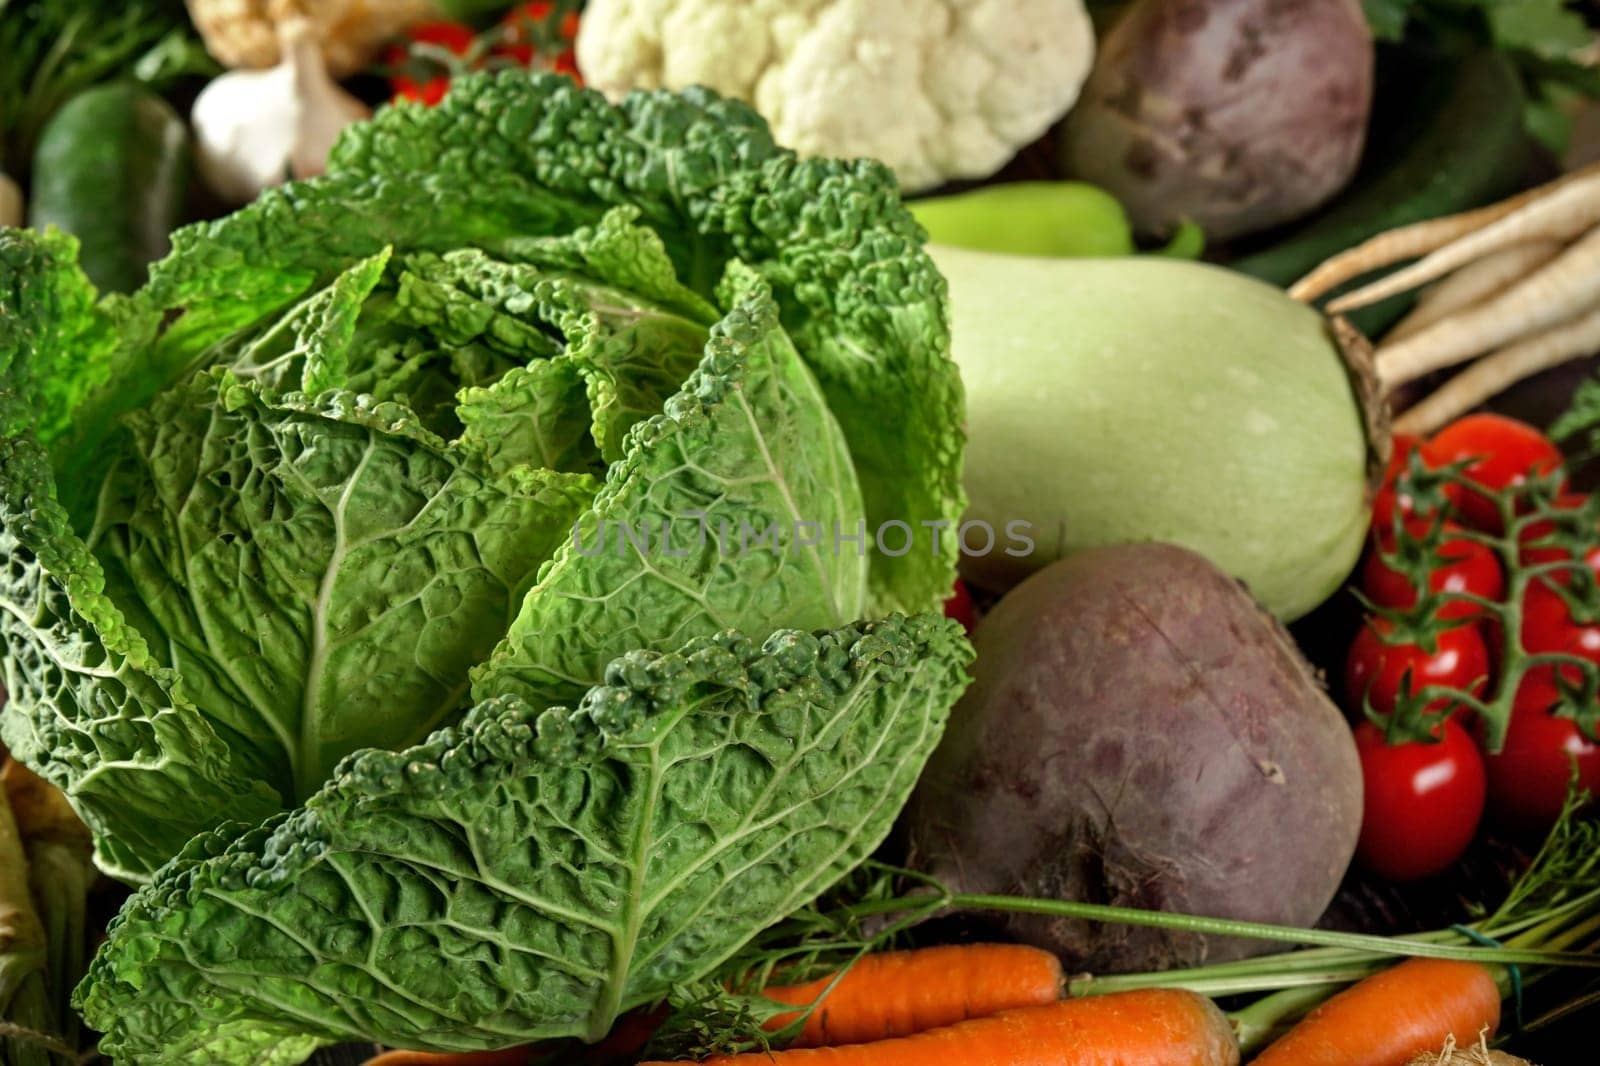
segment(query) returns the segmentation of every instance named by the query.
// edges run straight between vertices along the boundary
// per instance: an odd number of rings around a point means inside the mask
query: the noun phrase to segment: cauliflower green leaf
[[[108,1033],[101,1049],[126,1064],[298,1061],[309,1041],[378,1040],[402,1046],[468,1050],[552,1037],[601,1038],[621,1012],[663,998],[676,984],[704,977],[757,931],[816,896],[870,853],[886,834],[963,687],[969,651],[955,624],[931,614],[814,633],[782,630],[758,647],[734,634],[697,638],[673,653],[632,652],[614,661],[575,709],[540,709],[514,697],[490,699],[416,749],[354,754],[304,807],[241,835],[225,830],[196,840],[122,911],[77,998],[88,1023]]]

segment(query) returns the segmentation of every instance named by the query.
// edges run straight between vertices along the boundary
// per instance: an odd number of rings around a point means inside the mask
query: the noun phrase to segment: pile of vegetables
[[[1583,385],[1550,431],[1470,409],[1518,377],[1594,351],[1595,167],[1552,178],[1579,100],[1600,97],[1600,38],[1569,0],[987,0],[532,0],[146,0],[0,4],[0,1066],[327,1064],[343,1052],[382,1066],[1143,1063],[1147,1066],[1480,1066],[1600,999],[1600,519],[1579,439],[1600,444],[1600,384]]]

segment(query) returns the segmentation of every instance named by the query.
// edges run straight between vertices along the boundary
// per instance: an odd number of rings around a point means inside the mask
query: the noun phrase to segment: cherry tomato
[[[1432,652],[1414,643],[1385,643],[1382,637],[1393,631],[1393,623],[1383,618],[1369,618],[1353,641],[1346,661],[1345,684],[1349,709],[1359,717],[1366,699],[1377,712],[1386,714],[1394,712],[1403,684],[1410,693],[1429,686],[1444,686],[1481,696],[1487,685],[1490,669],[1488,650],[1476,625],[1462,625],[1438,632]],[[1442,711],[1450,705],[1448,697],[1442,696],[1427,703],[1428,712]]]
[[[1524,527],[1518,535],[1522,546],[1519,552],[1520,561],[1528,566],[1570,559],[1570,554],[1567,548],[1551,544],[1539,545],[1540,541],[1555,531],[1555,522],[1543,518]],[[1554,502],[1557,508],[1576,510],[1585,506],[1590,498],[1585,494],[1567,492],[1558,496]],[[1595,543],[1584,552],[1584,561],[1591,571],[1600,577],[1600,529],[1596,529],[1593,539]],[[1546,579],[1565,585],[1571,583],[1572,571],[1558,570],[1546,575]]]
[[[413,55],[409,44],[398,44],[391,47],[385,55],[386,64],[395,71],[388,79],[396,100],[407,100],[433,106],[440,102],[449,90],[451,79],[448,71],[430,75],[418,73],[418,69],[437,69],[439,64]],[[461,23],[441,20],[421,23],[406,33],[407,42],[431,45],[461,57],[469,56],[476,44],[476,33],[472,27]]]
[[[955,584],[951,596],[945,601],[943,609],[946,617],[958,621],[969,635],[977,624],[977,613],[976,606],[965,584],[958,579]]]
[[[1526,676],[1519,687],[1502,750],[1485,758],[1493,817],[1515,829],[1532,832],[1547,830],[1556,821],[1565,801],[1573,761],[1577,763],[1580,786],[1600,797],[1600,746],[1584,735],[1576,722],[1550,713],[1561,699],[1549,670],[1535,669]]]
[[[1533,426],[1490,413],[1466,416],[1450,425],[1421,446],[1422,454],[1429,467],[1439,467],[1467,460],[1474,460],[1462,471],[1465,477],[1490,490],[1498,490],[1523,483],[1530,475],[1547,473],[1559,467],[1563,460],[1560,450]],[[1493,500],[1481,493],[1466,491],[1456,501],[1462,516],[1470,526],[1490,532],[1501,532],[1500,512]]]
[[[1542,581],[1533,581],[1529,585],[1522,604],[1522,647],[1530,653],[1566,653],[1600,664],[1600,622],[1587,623],[1576,620],[1567,602],[1553,589]],[[1561,666],[1562,675],[1575,683],[1579,679],[1579,668],[1575,666]]]
[[[1484,762],[1471,736],[1455,719],[1444,719],[1433,743],[1411,741],[1390,746],[1380,728],[1368,720],[1355,726],[1355,738],[1363,772],[1364,814],[1357,849],[1357,860],[1375,873],[1390,880],[1408,881],[1440,874],[1456,862],[1472,841],[1484,811],[1486,790]]]
[[[1504,592],[1503,574],[1493,551],[1485,545],[1469,539],[1447,537],[1438,546],[1442,562],[1428,573],[1428,586],[1432,591],[1469,594],[1498,601]],[[1390,566],[1383,557],[1384,552],[1393,550],[1395,534],[1391,531],[1375,530],[1375,544],[1369,552],[1363,565],[1361,582],[1363,592],[1374,604],[1401,609],[1412,607],[1418,600],[1418,589],[1406,575]],[[1475,617],[1484,613],[1482,608],[1468,601],[1444,601],[1435,614],[1443,620]],[[1407,529],[1419,536],[1428,533],[1428,520],[1414,518],[1407,521]],[[1445,523],[1445,532],[1461,528],[1453,523]]]
[[[1374,499],[1372,523],[1372,529],[1380,534],[1392,531],[1395,512],[1397,505],[1403,516],[1411,516],[1415,509],[1411,498],[1396,495],[1395,480],[1408,466],[1410,456],[1421,444],[1421,438],[1406,434],[1396,434],[1392,439],[1392,451],[1386,467],[1381,486]]]
[[[573,47],[579,27],[579,14],[575,11],[566,12],[562,17],[558,28],[559,40],[566,46],[549,58],[541,46],[548,48],[548,44],[539,40],[539,28],[550,19],[555,5],[549,0],[534,0],[515,7],[501,20],[500,41],[493,50],[495,54],[509,58],[521,66],[531,68],[545,68],[569,75],[581,84]]]

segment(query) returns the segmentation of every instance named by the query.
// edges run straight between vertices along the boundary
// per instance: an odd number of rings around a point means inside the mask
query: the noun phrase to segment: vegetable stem
[[[1341,981],[1311,985],[1301,988],[1290,988],[1261,1000],[1229,1015],[1242,1052],[1247,1056],[1261,1048],[1289,1024],[1308,1013],[1347,983]]]
[[[1486,963],[1501,962],[1523,964],[1558,965],[1600,970],[1600,957],[1577,953],[1454,945],[1417,938],[1397,938],[1285,926],[1081,902],[981,894],[947,894],[939,906],[928,908],[929,896],[870,901],[845,907],[842,912],[852,918],[899,913],[910,908],[927,908],[930,915],[944,910],[1032,914],[1194,932],[1203,934],[1365,950],[1383,956],[1427,957]]]

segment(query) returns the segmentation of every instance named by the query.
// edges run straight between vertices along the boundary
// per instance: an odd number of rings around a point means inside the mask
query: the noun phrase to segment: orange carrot
[[[1419,1053],[1435,1051],[1452,1035],[1458,1044],[1472,1044],[1483,1029],[1493,1033],[1500,1019],[1501,994],[1492,970],[1476,963],[1414,957],[1355,984],[1322,1004],[1254,1060],[1255,1066],[1402,1066]]]
[[[1209,999],[1183,990],[1159,989],[1124,992],[1016,1009],[901,1038],[842,1047],[745,1054],[711,1059],[704,1066],[1044,1066],[1237,1066],[1241,1055],[1227,1019]]]
[[[1062,973],[1059,959],[1052,953],[1020,945],[988,944],[936,947],[871,955],[862,958],[828,991],[830,977],[804,985],[764,989],[763,997],[804,1008],[827,992],[826,998],[811,1012],[794,1046],[807,1047],[844,1045],[900,1037],[1020,1007],[1048,1004],[1061,998]],[[773,1018],[765,1028],[774,1032],[798,1018],[794,1012]]]

